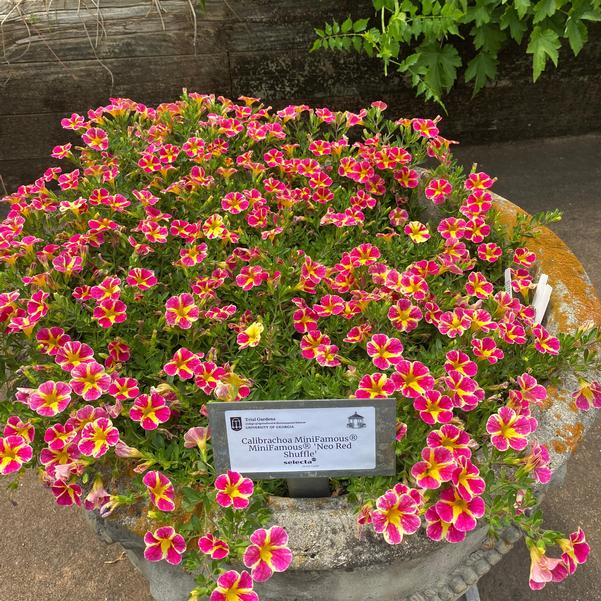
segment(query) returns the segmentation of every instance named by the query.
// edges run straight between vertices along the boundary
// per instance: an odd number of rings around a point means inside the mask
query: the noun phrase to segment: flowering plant
[[[589,549],[580,530],[566,537],[542,529],[534,488],[551,479],[548,450],[536,442],[534,410],[543,409],[547,383],[562,365],[576,372],[592,360],[598,337],[596,329],[555,337],[537,320],[530,303],[536,257],[521,241],[551,214],[506,230],[499,222],[491,189],[495,179],[474,168],[467,176],[454,160],[434,120],[420,119],[385,120],[381,101],[357,114],[291,105],[275,113],[252,98],[229,99],[186,92],[180,101],[153,108],[126,99],[62,120],[63,127],[80,135],[81,144],[55,146],[52,156],[75,164],[72,170],[51,166],[40,179],[3,198],[10,210],[0,225],[0,322],[4,331],[0,344],[8,399],[1,403],[0,473],[10,475],[35,462],[60,505],[83,504],[105,516],[125,505],[143,502],[151,526],[145,536],[146,558],[194,568],[207,564],[194,595],[210,594],[211,601],[257,599],[252,585],[288,568],[292,560],[286,531],[277,525],[267,529],[266,494],[285,494],[282,481],[253,482],[237,472],[215,473],[206,411],[209,402],[309,398],[397,398],[396,476],[335,480],[335,493],[346,492],[360,509],[358,519],[395,545],[424,525],[429,538],[459,543],[484,518],[493,532],[515,520],[524,531],[533,557],[532,588],[563,578],[585,560]],[[580,410],[601,406],[601,383],[583,381],[574,398]],[[511,290],[503,289],[503,272],[511,268]],[[547,546],[558,545],[561,558],[546,557]],[[249,571],[228,569],[237,559]]]

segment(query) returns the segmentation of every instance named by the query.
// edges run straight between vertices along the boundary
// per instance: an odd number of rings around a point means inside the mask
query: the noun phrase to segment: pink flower
[[[525,449],[528,443],[527,437],[531,432],[531,423],[528,417],[516,414],[514,410],[508,407],[501,407],[497,413],[490,416],[486,424],[486,430],[491,436],[491,442],[499,451],[506,451],[510,448],[517,451],[521,451]]]
[[[7,475],[19,471],[24,463],[28,462],[32,459],[33,453],[32,448],[22,436],[8,435],[10,436],[0,437],[0,475]]]
[[[146,546],[144,553],[145,559],[149,561],[159,561],[164,559],[169,563],[173,565],[178,565],[182,559],[182,555],[186,549],[186,544],[183,536],[179,534],[171,527],[167,526],[163,526],[152,532],[147,532],[144,537],[144,541]]]
[[[91,361],[74,367],[71,371],[72,378],[70,384],[72,390],[86,401],[93,401],[98,399],[104,394],[108,392],[111,382],[111,378],[105,371],[102,365],[94,361]]]
[[[439,488],[443,482],[450,481],[456,468],[455,460],[451,452],[447,449],[442,447],[431,448],[427,447],[422,450],[421,456],[423,460],[418,462],[411,468],[411,474],[415,479],[418,486],[422,488],[433,489]]]
[[[190,428],[184,435],[184,448],[193,448],[197,447],[201,452],[206,450],[207,441],[210,437],[210,432],[208,427],[203,427],[199,426]]]
[[[399,363],[402,359],[403,346],[399,339],[395,338],[390,338],[384,334],[375,334],[367,344],[367,354],[371,357],[374,364],[378,369],[384,370]]]
[[[158,281],[152,270],[140,268],[133,268],[129,270],[126,282],[129,286],[133,286],[143,291],[147,290],[156,285]]]
[[[39,343],[38,348],[43,352],[51,356],[55,356],[58,352],[59,348],[71,340],[69,336],[65,334],[64,329],[57,327],[53,327],[49,328],[41,328],[36,334],[36,339]]]
[[[278,526],[273,526],[267,530],[263,528],[256,530],[250,537],[251,544],[245,550],[243,556],[244,565],[251,570],[251,577],[256,582],[263,582],[269,579],[274,572],[283,572],[288,569],[292,561],[292,551],[287,547],[288,535],[285,529]]]
[[[198,307],[195,303],[192,295],[188,293],[184,293],[177,296],[173,296],[168,299],[166,303],[165,319],[168,325],[172,327],[176,326],[182,329],[189,329],[195,321],[197,321],[200,315],[200,311]]]
[[[220,575],[217,580],[217,585],[210,596],[209,601],[259,601],[259,597],[253,589],[253,582],[249,573],[245,571],[239,573],[233,569]]]
[[[480,477],[478,468],[466,457],[461,457],[456,460],[457,466],[452,476],[451,480],[461,498],[468,501],[476,496],[480,496],[485,491],[485,481]]]
[[[426,424],[433,425],[437,423],[446,423],[451,421],[453,417],[453,404],[450,398],[436,390],[429,390],[422,396],[415,398],[413,402],[414,409],[419,412],[420,417]]]
[[[233,507],[233,509],[243,509],[248,507],[254,488],[252,480],[248,478],[244,478],[240,473],[228,470],[227,473],[219,475],[215,481],[215,487],[217,491],[216,499],[218,504],[223,507]]]
[[[206,555],[210,555],[211,559],[218,560],[223,559],[229,555],[229,545],[224,541],[215,537],[212,533],[208,533],[198,539],[198,544],[199,550]]]
[[[415,398],[425,395],[427,391],[432,389],[434,385],[434,379],[430,374],[430,372],[426,365],[418,361],[411,362],[406,360],[402,360],[396,366],[396,371],[392,374],[391,378],[397,390],[399,390],[403,396],[410,398]]]
[[[452,191],[452,186],[449,181],[443,178],[435,179],[430,181],[425,190],[425,196],[435,204],[442,204],[450,195]]]
[[[492,284],[486,280],[486,278],[479,272],[473,272],[469,274],[467,282],[465,285],[466,292],[471,296],[475,296],[480,299],[485,299],[492,295],[494,289]]]
[[[238,334],[237,338],[237,342],[241,350],[242,349],[259,346],[258,345],[261,339],[261,335],[264,329],[264,325],[260,322],[256,321],[251,324],[248,327]]]
[[[137,380],[135,378],[119,377],[114,377],[112,380],[108,390],[108,394],[114,397],[118,401],[130,400],[136,398],[140,393]]]
[[[64,370],[69,372],[75,367],[85,362],[93,361],[94,357],[94,352],[90,346],[77,341],[73,341],[69,340],[59,347],[56,353],[55,358],[56,363]]]
[[[418,221],[411,221],[405,225],[403,232],[407,234],[414,243],[418,244],[426,242],[431,236],[428,229],[426,225]]]
[[[354,394],[355,398],[388,398],[395,390],[395,384],[387,375],[379,372],[371,374],[367,374],[362,377],[360,381],[357,389]]]
[[[590,551],[590,547],[586,542],[585,534],[580,527],[578,530],[570,534],[568,539],[563,538],[558,541],[559,546],[563,552],[561,558],[567,568],[569,573],[573,574],[579,564],[583,564],[587,561]]]
[[[535,347],[539,352],[554,355],[558,355],[560,348],[559,340],[555,337],[551,336],[545,328],[541,324],[537,324],[532,328],[532,332],[535,337]]]
[[[576,405],[576,407],[582,411],[587,411],[592,407],[597,408],[601,408],[601,383],[596,381],[589,382],[582,380],[580,383],[579,387],[572,395]]]
[[[516,380],[519,386],[524,399],[531,403],[538,405],[542,405],[543,401],[547,398],[547,391],[545,387],[539,384],[534,377],[527,373],[524,373],[517,377]]]
[[[126,313],[127,307],[123,301],[119,300],[105,299],[107,300],[100,301],[93,311],[93,319],[97,321],[99,326],[103,328],[111,328],[114,324],[123,323],[128,318]]]
[[[166,374],[173,377],[177,375],[183,380],[190,379],[194,377],[196,371],[200,366],[200,359],[197,355],[186,348],[183,347],[175,352],[172,359],[163,366],[163,368]]]
[[[174,497],[175,495],[173,486],[171,482],[165,475],[158,471],[148,471],[143,478],[143,482],[146,487],[152,502],[159,510],[167,512],[174,511],[175,507]]]
[[[375,532],[382,533],[385,540],[388,544],[400,544],[405,534],[413,534],[419,529],[421,522],[419,515],[419,503],[409,492],[399,493],[394,489],[390,489],[376,500],[376,507],[371,514],[372,522]]]
[[[257,265],[251,266],[244,266],[236,277],[235,280],[237,285],[245,291],[249,291],[254,287],[259,286],[268,279],[269,275],[261,266]]]
[[[27,444],[32,443],[35,437],[35,427],[30,421],[24,422],[16,415],[12,415],[8,417],[6,424],[3,429],[3,436],[19,436],[23,438]]]
[[[483,516],[485,511],[485,504],[482,498],[477,495],[468,501],[461,497],[455,488],[450,487],[440,492],[440,499],[435,506],[437,512],[441,519],[453,525],[459,532],[468,532],[476,528],[477,520]]]
[[[485,360],[490,364],[494,364],[504,357],[504,352],[496,346],[495,339],[488,337],[481,339],[475,338],[471,340],[472,350],[473,353],[477,358]]]
[[[103,130],[99,128],[88,128],[82,135],[82,139],[85,144],[91,148],[98,151],[104,151],[108,149],[109,143],[107,133]]]
[[[474,377],[477,373],[478,369],[477,364],[470,360],[469,356],[461,351],[456,350],[452,350],[446,353],[446,360],[444,364],[444,368],[447,373],[449,373],[454,370],[457,371],[462,375],[468,377]]]
[[[79,451],[84,455],[92,457],[96,459],[102,456],[108,452],[109,448],[115,446],[119,439],[119,432],[117,428],[113,426],[111,420],[105,417],[101,417],[85,425],[82,429],[78,446]]]
[[[390,307],[387,315],[388,318],[396,329],[402,332],[410,332],[417,327],[423,315],[421,310],[407,299],[402,299]]]
[[[527,472],[533,472],[535,480],[543,484],[550,482],[552,475],[551,469],[549,468],[550,458],[548,450],[545,446],[535,442],[532,446],[531,453],[521,460]]]
[[[562,582],[569,574],[568,569],[561,559],[553,558],[546,556],[544,547],[540,548],[534,543],[529,546],[531,561],[529,581],[529,585],[532,590],[541,590],[549,582]]]
[[[130,418],[134,421],[139,422],[142,428],[146,430],[154,430],[162,423],[168,421],[171,415],[171,411],[167,405],[164,397],[157,392],[151,392],[151,395],[145,394],[139,395],[135,400],[133,405],[129,413]]]
[[[426,535],[431,539],[437,541],[445,540],[451,543],[457,543],[463,541],[467,533],[459,531],[452,523],[445,521],[439,516],[436,505],[432,505],[425,513],[426,525]]]
[[[28,403],[30,408],[41,416],[48,417],[52,417],[63,411],[69,404],[71,400],[71,387],[67,384],[63,382],[46,381],[39,386],[29,397]]]
[[[81,503],[81,498],[82,488],[77,484],[58,479],[51,486],[51,490],[55,497],[56,503],[61,506],[70,506],[74,504],[80,507]]]

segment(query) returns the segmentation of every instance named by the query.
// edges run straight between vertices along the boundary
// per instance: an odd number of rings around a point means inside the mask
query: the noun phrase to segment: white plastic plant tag
[[[533,306],[536,312],[535,317],[535,323],[537,324],[541,323],[543,319],[550,300],[551,295],[553,288],[547,284],[544,284],[544,287],[541,292],[537,295],[538,297],[535,305],[533,302]],[[538,293],[538,287],[537,290]]]
[[[542,294],[547,286],[548,282],[548,275],[543,273],[540,276],[540,277],[534,292],[531,303],[532,306],[536,306],[539,301]]]
[[[504,273],[505,281],[505,291],[511,296],[509,297],[513,297],[512,290],[511,268],[507,268]]]

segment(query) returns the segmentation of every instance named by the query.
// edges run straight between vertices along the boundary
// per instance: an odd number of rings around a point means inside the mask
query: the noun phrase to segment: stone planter
[[[406,538],[402,545],[389,546],[369,528],[358,530],[354,511],[344,498],[297,499],[271,498],[272,521],[287,528],[295,560],[288,572],[276,575],[257,589],[262,601],[321,601],[326,598],[332,601],[453,601],[459,597],[509,551],[521,535],[515,527],[507,528],[495,542],[489,539],[486,526],[475,530],[460,544],[437,543],[429,540],[422,531]],[[536,252],[554,290],[545,324],[551,332],[570,332],[590,321],[601,323],[601,307],[582,265],[557,236],[546,229],[528,247]],[[580,413],[574,407],[570,392],[577,387],[576,378],[568,371],[560,375],[558,387],[550,388],[549,401],[536,417],[540,420],[536,438],[549,446],[556,483],[561,480],[567,460],[595,417],[595,412]],[[150,563],[143,559],[144,544],[140,535],[140,517],[117,513],[104,521],[94,514],[88,514],[97,531],[105,540],[122,543],[132,561],[149,580],[151,593],[157,601],[186,601],[187,595],[194,585],[192,576],[164,562]],[[507,200],[495,197],[504,220],[509,227],[521,210]]]

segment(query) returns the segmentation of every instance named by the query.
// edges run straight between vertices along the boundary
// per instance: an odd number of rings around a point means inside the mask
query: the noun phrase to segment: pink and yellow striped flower
[[[360,381],[357,389],[353,395],[357,398],[386,398],[393,394],[396,388],[394,382],[385,374],[378,372],[371,374],[367,374],[362,377]]]
[[[251,570],[251,578],[257,582],[263,582],[269,579],[274,572],[283,572],[288,569],[292,560],[292,551],[287,547],[288,535],[284,528],[275,525],[267,530],[263,528],[256,530],[250,537],[251,544],[244,550],[243,559],[244,565]]]
[[[167,405],[164,397],[155,390],[149,394],[143,394],[138,396],[135,400],[128,414],[132,420],[140,423],[141,427],[146,430],[154,430],[162,423],[168,421],[171,415],[171,410]]]
[[[166,374],[173,377],[178,376],[183,380],[187,380],[193,378],[197,369],[200,367],[200,357],[186,348],[183,347],[175,352],[172,359],[163,366],[163,368]]]
[[[243,571],[240,573],[234,570],[230,570],[220,575],[217,580],[217,585],[210,595],[209,601],[259,601],[259,597],[253,589],[253,582],[249,572]]]
[[[70,384],[72,390],[86,401],[93,401],[99,399],[103,394],[107,393],[111,384],[111,378],[105,371],[104,367],[95,361],[91,361],[74,367],[71,371],[72,378]]]
[[[64,370],[69,372],[75,367],[81,364],[94,360],[94,352],[91,347],[78,341],[70,340],[60,346],[55,356],[56,363]]]
[[[0,475],[7,475],[19,471],[24,463],[28,462],[32,459],[33,453],[32,447],[28,443],[22,436],[10,435],[0,438]]]
[[[43,352],[51,356],[55,356],[57,353],[60,347],[71,340],[69,336],[65,333],[63,329],[58,327],[53,327],[49,328],[41,328],[36,334],[36,339],[38,342],[38,348]]]
[[[485,503],[481,497],[476,496],[469,500],[463,499],[454,487],[450,487],[440,492],[440,499],[435,506],[438,514],[442,520],[453,525],[459,532],[468,532],[476,528],[477,520],[483,516],[485,511]]]
[[[137,380],[135,378],[121,377],[114,377],[112,380],[108,390],[108,394],[114,397],[118,401],[130,400],[136,398],[140,393]]]
[[[258,345],[261,339],[261,335],[264,329],[264,326],[261,322],[255,321],[237,335],[237,343],[240,349],[259,346]]]
[[[416,398],[424,395],[433,388],[435,381],[426,365],[418,361],[412,361],[402,360],[396,366],[396,371],[392,374],[391,378],[397,390],[399,390],[403,396],[410,398]]]
[[[366,347],[367,353],[372,359],[373,364],[379,369],[384,370],[399,363],[402,359],[402,354],[404,349],[400,340],[396,338],[390,338],[384,334],[374,334]]]
[[[421,522],[419,515],[419,505],[415,498],[407,492],[401,494],[394,489],[390,489],[376,500],[376,507],[371,514],[372,522],[375,532],[381,533],[388,544],[400,544],[405,534],[413,534],[419,529]]]
[[[195,303],[192,295],[188,293],[184,293],[177,296],[173,296],[168,299],[165,305],[165,318],[168,325],[172,327],[176,326],[182,329],[190,329],[193,323],[197,321],[200,315],[200,311],[198,307]]]
[[[590,551],[590,547],[586,541],[585,535],[582,529],[578,527],[578,530],[570,534],[568,539],[564,538],[560,539],[558,543],[563,553],[561,557],[568,570],[569,574],[573,574],[579,564],[583,564],[587,561]]]
[[[3,436],[21,436],[28,444],[32,443],[35,437],[35,426],[29,421],[23,422],[18,415],[12,415],[8,417],[6,424],[3,429]]]
[[[177,533],[173,527],[167,526],[163,526],[152,532],[148,531],[143,538],[146,546],[144,556],[146,560],[154,562],[162,560],[166,560],[169,564],[178,565],[182,560],[182,555],[186,549],[186,544],[183,536]]]
[[[115,446],[119,440],[119,432],[110,419],[106,417],[101,417],[85,425],[81,432],[78,444],[78,449],[82,454],[96,459],[104,455],[108,452],[109,448]]]
[[[123,323],[127,318],[127,307],[125,303],[118,299],[107,299],[100,301],[93,311],[93,319],[97,321],[99,326],[103,328],[111,328],[114,324]]]
[[[508,407],[501,407],[498,412],[490,416],[486,424],[486,430],[491,436],[491,442],[499,451],[506,451],[510,448],[517,451],[522,451],[527,447],[528,443],[527,436],[532,432],[532,425],[531,420],[527,417],[522,415],[518,415],[514,410]]]
[[[422,450],[421,456],[423,460],[415,463],[411,469],[411,474],[415,479],[418,486],[422,488],[433,489],[439,488],[443,482],[450,481],[456,469],[456,464],[452,453],[447,449],[442,447],[431,448],[427,447]]]
[[[41,416],[48,417],[52,417],[63,411],[69,404],[71,400],[71,386],[64,382],[46,381],[39,386],[29,397],[28,403],[30,408]]]
[[[81,499],[82,489],[78,484],[59,479],[54,482],[51,486],[51,490],[55,498],[56,503],[61,506],[81,505]]]
[[[435,504],[428,508],[425,514],[426,524],[426,534],[431,540],[438,541],[445,540],[451,543],[457,543],[462,541],[465,539],[466,533],[458,530],[452,523],[444,521],[439,515]]]
[[[143,482],[146,487],[153,504],[161,511],[170,512],[175,510],[175,503],[174,499],[175,495],[174,488],[170,480],[163,474],[159,471],[148,471],[143,478]]]
[[[215,560],[219,560],[223,559],[229,555],[229,545],[224,541],[215,537],[212,533],[208,533],[198,539],[198,547],[201,552]]]
[[[436,390],[429,390],[422,396],[415,398],[413,402],[414,409],[419,412],[420,417],[426,424],[433,425],[437,423],[447,423],[451,421],[453,417],[453,404],[450,398]]]
[[[573,400],[574,399],[576,407],[582,411],[588,411],[592,407],[597,408],[601,408],[601,383],[596,381],[590,381],[580,380],[579,387],[572,395]]]
[[[216,479],[214,485],[217,491],[216,500],[219,505],[223,507],[231,507],[234,509],[243,509],[248,507],[252,495],[254,491],[254,486],[251,479],[243,477],[240,473],[229,470],[224,474],[219,475]]]

